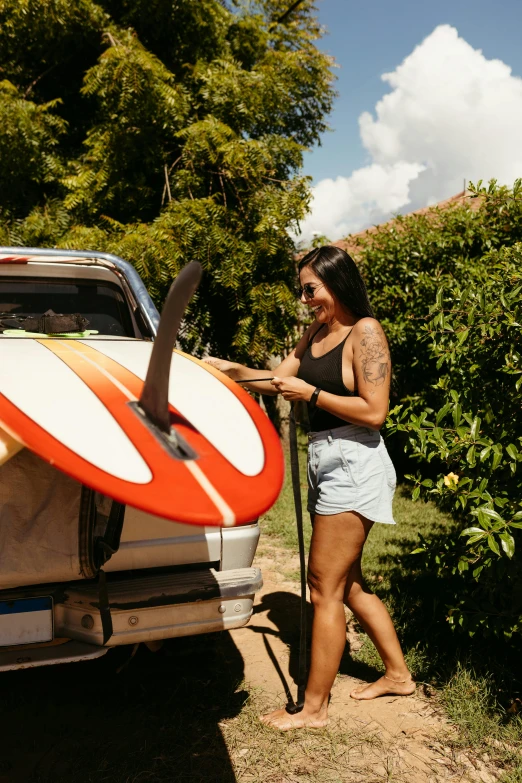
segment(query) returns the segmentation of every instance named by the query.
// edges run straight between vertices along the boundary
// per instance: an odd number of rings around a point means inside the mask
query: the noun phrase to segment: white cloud
[[[361,141],[371,157],[371,164],[344,176],[320,181],[314,188],[311,212],[302,223],[300,241],[308,242],[315,231],[335,240],[385,219],[394,212],[411,210],[442,200],[462,190],[463,181],[493,178],[510,185],[517,176],[522,176],[522,79],[512,75],[510,67],[499,60],[487,60],[480,50],[474,50],[450,25],[440,25],[392,72],[381,77],[393,89],[376,104],[374,116],[365,111],[359,118]]]

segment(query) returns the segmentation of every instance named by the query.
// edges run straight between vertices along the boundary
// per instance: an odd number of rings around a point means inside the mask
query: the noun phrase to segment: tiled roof
[[[413,211],[405,216],[416,215],[422,215],[445,209],[454,205],[466,203],[472,209],[477,209],[480,203],[480,198],[472,198],[467,190],[465,190],[447,199],[436,204]],[[382,227],[391,225],[396,222],[396,217],[384,223],[350,235],[346,238],[332,242],[332,245],[339,247],[353,256],[357,255],[360,251],[358,240],[374,233]]]

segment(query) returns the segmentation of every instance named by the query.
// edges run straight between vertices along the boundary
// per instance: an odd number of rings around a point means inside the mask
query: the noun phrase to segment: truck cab
[[[25,448],[3,461],[0,441],[0,671],[91,659],[104,655],[112,647],[235,628],[247,624],[251,616],[254,596],[262,584],[261,572],[252,565],[259,536],[258,520],[233,528],[212,528],[172,522],[117,503],[72,479]],[[103,253],[25,248],[0,248],[0,341],[10,339],[24,319],[40,319],[48,311],[81,315],[96,334],[92,339],[154,340],[160,318],[136,270],[121,258]]]

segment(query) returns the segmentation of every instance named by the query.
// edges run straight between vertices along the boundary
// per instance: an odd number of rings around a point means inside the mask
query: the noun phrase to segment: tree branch
[[[180,155],[174,162],[170,167],[168,170],[169,176],[173,169],[182,158],[182,155]]]
[[[171,202],[172,200],[169,178],[169,173],[167,168],[167,164],[164,165],[165,182],[165,186],[168,197],[168,201]]]
[[[115,47],[119,44],[113,36],[109,31],[105,31],[102,37],[106,37],[108,40],[111,46]]]
[[[221,174],[219,174],[220,184],[221,182],[221,187],[224,199],[224,204],[226,210],[227,208],[227,203],[226,194],[223,181]]]
[[[295,2],[279,17],[273,21],[269,27],[269,31],[279,24],[283,23],[286,19],[292,12],[298,8],[304,0],[295,0]]]
[[[56,67],[58,63],[54,63],[35,79],[29,85],[23,95],[23,98],[26,99],[29,94],[39,81],[43,78],[49,73]]]

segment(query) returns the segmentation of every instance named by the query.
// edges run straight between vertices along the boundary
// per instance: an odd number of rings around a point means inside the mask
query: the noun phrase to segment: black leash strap
[[[290,413],[289,430],[291,468],[292,482],[297,528],[298,537],[301,581],[300,620],[300,639],[298,680],[297,703],[289,702],[286,706],[286,711],[291,714],[295,714],[301,711],[304,706],[307,675],[307,610],[306,589],[307,585],[302,507],[301,496],[297,437],[294,405],[292,404]]]
[[[99,608],[103,634],[103,645],[107,644],[113,634],[113,626],[106,575],[102,567],[119,548],[125,513],[125,506],[113,500],[106,529],[103,537],[95,540],[96,564],[98,572]]]
[[[289,701],[286,706],[286,711],[290,714],[295,714],[301,711],[304,706],[307,677],[307,610],[306,589],[307,585],[305,551],[302,507],[297,436],[294,404],[291,404],[289,427],[290,455],[292,483],[297,527],[299,550],[301,585],[300,614],[300,638],[298,679],[297,702]],[[251,381],[235,381],[239,383],[246,383],[273,380],[272,378],[251,379]]]
[[[113,627],[106,579],[106,575],[102,568],[98,573],[99,603],[100,616],[102,625],[103,636],[103,640],[102,644],[105,646],[113,634]]]
[[[104,535],[95,539],[95,564],[96,568],[101,569],[106,562],[118,551],[125,517],[125,505],[119,503],[113,500]]]
[[[275,378],[272,375],[271,377],[259,378],[252,379],[246,380],[236,380],[235,382],[239,384],[243,384],[260,382],[265,381],[271,381]]]

